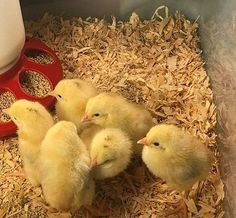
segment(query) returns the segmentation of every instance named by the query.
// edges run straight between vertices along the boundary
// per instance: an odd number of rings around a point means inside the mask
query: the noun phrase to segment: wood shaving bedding
[[[213,95],[209,85],[209,79],[204,67],[204,63],[201,56],[201,51],[198,46],[199,40],[197,34],[198,24],[189,22],[183,15],[177,13],[175,17],[168,17],[158,20],[140,21],[138,16],[134,12],[128,22],[117,21],[114,17],[111,23],[95,18],[89,18],[85,20],[78,18],[73,18],[69,20],[45,14],[41,20],[35,22],[31,21],[26,23],[27,34],[42,40],[55,51],[62,62],[65,78],[81,78],[91,82],[100,90],[118,92],[132,101],[145,105],[152,113],[158,122],[174,123],[186,129],[193,134],[198,136],[215,154],[218,160],[218,152],[216,148],[216,135],[215,131],[216,119],[216,109],[213,99]],[[97,182],[97,194],[93,204],[111,212],[110,217],[154,217],[165,217],[165,213],[171,208],[169,203],[180,199],[180,195],[175,191],[169,189],[165,182],[153,176],[146,170],[137,167],[141,161],[136,159],[132,163],[128,171],[141,179],[135,183],[138,193],[135,197],[121,176]],[[16,213],[13,217],[73,217],[68,213],[56,213],[46,208],[40,188],[32,188],[23,178],[7,177],[6,173],[14,171],[21,165],[16,138],[1,141],[0,150],[0,188],[1,192],[0,199],[0,217],[6,214],[10,215]],[[223,184],[220,178],[218,167],[217,160],[208,178],[195,186],[190,195],[198,194],[195,203],[191,198],[187,203],[189,211],[189,217],[223,217],[222,205],[223,193]],[[77,217],[90,217],[87,211],[82,209],[72,216]]]
[[[9,91],[5,91],[0,94],[0,122],[6,122],[10,121],[10,117],[6,114],[2,112],[2,109],[6,109],[6,108],[10,107],[11,104],[14,103],[15,99],[14,95],[10,92]]]

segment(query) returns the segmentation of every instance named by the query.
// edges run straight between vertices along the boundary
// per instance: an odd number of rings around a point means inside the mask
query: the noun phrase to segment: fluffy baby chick
[[[130,136],[132,141],[135,143],[134,150],[137,153],[141,153],[142,146],[136,144],[137,140],[145,136],[148,131],[153,125],[153,121],[151,116],[149,112],[143,107],[139,105],[129,102],[121,96],[113,93],[102,93],[94,97],[89,100],[86,106],[85,114],[82,119],[83,122],[90,121],[94,123],[103,127],[109,127],[120,128]]]
[[[92,85],[85,81],[78,79],[64,79],[59,82],[55,88],[53,92],[49,93],[49,95],[55,96],[57,100],[56,107],[56,112],[58,116],[59,120],[65,120],[73,122],[76,126],[79,133],[86,126],[85,124],[81,124],[81,118],[85,111],[85,109],[88,99],[97,95],[97,91]]]
[[[132,143],[129,138],[122,130],[115,128],[108,128],[103,130],[102,130],[96,134],[92,141],[91,146],[90,154],[91,160],[91,166],[93,169],[93,174],[96,179],[102,179],[116,176],[117,175],[126,169],[130,161],[132,153]]]
[[[145,145],[142,154],[142,158],[144,162],[152,173],[166,181],[169,186],[180,191],[189,191],[194,184],[195,183],[205,178],[208,174],[210,170],[212,163],[212,156],[204,144],[199,140],[191,135],[185,131],[173,125],[167,124],[161,124],[154,127],[148,132],[146,137],[137,142]]]
[[[93,171],[93,177],[97,179],[103,179],[113,177],[119,174],[122,172],[124,173],[122,174],[124,178],[127,182],[129,186],[135,194],[137,193],[129,174],[123,172],[126,169],[130,161],[132,153],[132,143],[127,135],[121,130],[117,128],[106,128],[97,133],[94,137],[91,143],[90,150],[91,164],[90,166]]]
[[[58,210],[62,211],[75,210],[79,208],[83,205],[90,205],[93,199],[95,190],[95,186],[90,174],[90,167],[89,169],[90,160],[88,152],[85,146],[77,134],[76,126],[72,122],[64,121],[60,121],[49,129],[42,143],[40,157],[39,161],[41,180],[42,187],[45,198],[49,205]]]
[[[23,161],[23,167],[26,178],[30,181],[32,185],[36,186],[39,185],[39,181],[38,168],[37,162],[40,150],[41,143],[49,128],[53,126],[53,120],[49,112],[40,104],[36,102],[32,102],[27,100],[19,100],[12,104],[10,108],[4,110],[4,112],[8,114],[17,126],[18,127],[17,134],[18,132],[19,148],[21,157]]]

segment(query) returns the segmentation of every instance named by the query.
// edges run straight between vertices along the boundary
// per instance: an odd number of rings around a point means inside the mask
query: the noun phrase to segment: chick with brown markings
[[[53,120],[49,112],[40,104],[36,102],[32,102],[27,100],[18,100],[12,104],[10,108],[4,110],[4,112],[8,114],[17,126],[18,130],[17,129],[19,144],[19,148],[21,157],[23,161],[23,168],[26,177],[34,187],[40,184],[40,178],[38,172],[38,163],[37,163],[42,142],[49,128],[53,126]]]
[[[90,99],[86,105],[85,114],[82,119],[83,122],[88,122],[88,121],[106,128],[112,127],[113,128],[119,128],[129,135],[131,139],[134,143],[134,152],[141,155],[142,147],[143,146],[137,145],[137,140],[145,136],[148,131],[154,124],[151,116],[149,112],[143,107],[134,103],[129,102],[123,97],[117,94],[111,93],[102,93]]]
[[[40,157],[39,161],[41,180],[42,187],[45,198],[49,205],[60,211],[77,210],[83,205],[91,205],[95,194],[95,185],[93,179],[91,178],[89,165],[90,161],[89,154],[84,144],[78,136],[76,126],[72,122],[64,121],[60,121],[49,129],[42,143]]]
[[[213,158],[211,154],[207,148],[199,139],[191,135],[177,126],[169,124],[161,124],[154,127],[147,133],[146,137],[138,141],[138,143],[144,144],[142,155],[142,159],[147,166],[150,171],[155,175],[165,180],[170,187],[179,191],[189,191],[196,182],[205,179],[209,172],[212,166]]]
[[[91,146],[90,152],[91,162],[91,166],[93,169],[93,174],[94,178],[98,179],[102,179],[116,176],[117,175],[126,169],[130,161],[132,154],[132,143],[129,138],[122,130],[115,128],[107,128],[102,130],[96,134],[92,141]]]
[[[66,79],[62,80],[57,84],[55,88],[49,95],[55,96],[57,100],[56,107],[56,112],[59,119],[60,120],[64,120],[73,122],[76,126],[79,133],[86,127],[87,127],[87,124],[85,124],[81,123],[81,118],[85,111],[85,108],[88,100],[92,97],[96,96],[98,93],[96,89],[89,83],[80,79]]]

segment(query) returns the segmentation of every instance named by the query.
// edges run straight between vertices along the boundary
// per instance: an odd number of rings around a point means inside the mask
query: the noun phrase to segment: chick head
[[[11,105],[10,108],[4,110],[5,113],[9,115],[15,124],[20,128],[26,128],[30,129],[35,127],[36,125],[41,126],[45,126],[45,128],[49,127],[53,124],[53,120],[51,116],[47,110],[39,103],[38,102],[34,102],[23,99],[19,100],[18,100]]]
[[[150,130],[147,134],[146,137],[138,141],[138,144],[142,144],[152,150],[154,151],[152,152],[162,153],[162,154],[171,152],[174,148],[175,143],[172,143],[175,141],[176,137],[176,132],[179,132],[179,128],[173,125],[167,124],[161,124],[153,127]]]
[[[119,114],[119,110],[115,101],[117,100],[114,98],[115,94],[107,93],[102,93],[90,99],[89,100],[86,106],[85,113],[81,120],[82,122],[86,122],[89,121],[98,125],[105,127],[108,120],[109,118],[110,120],[112,116],[117,113]]]
[[[132,151],[131,152],[132,147],[132,143],[126,134],[122,130],[115,128],[108,128],[102,130],[96,134],[92,141],[91,146],[90,154],[91,160],[91,167],[99,174],[104,174],[99,177],[111,177],[116,175],[125,169],[127,166],[131,157]]]
[[[57,101],[62,104],[68,104],[68,102],[73,102],[73,99],[75,99],[79,97],[78,95],[82,95],[80,99],[86,96],[94,96],[96,92],[95,88],[93,88],[90,84],[85,81],[78,79],[65,79],[63,80],[62,80],[58,83],[53,91],[48,94],[56,97]],[[75,94],[76,92],[76,96]]]

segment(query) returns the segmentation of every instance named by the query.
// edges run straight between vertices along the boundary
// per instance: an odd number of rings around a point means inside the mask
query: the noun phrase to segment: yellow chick
[[[39,162],[42,188],[45,198],[49,205],[58,210],[62,211],[75,210],[79,208],[83,205],[91,205],[95,192],[95,185],[90,175],[90,166],[89,168],[90,161],[89,154],[85,146],[77,134],[76,126],[72,122],[64,121],[60,121],[49,129],[42,143]]]
[[[83,128],[87,126],[86,124],[82,124],[80,120],[81,120],[82,115],[84,114],[86,105],[89,98],[96,96],[98,94],[96,89],[90,84],[87,82],[80,79],[65,79],[63,80],[62,80],[57,84],[55,88],[49,95],[55,96],[57,100],[56,107],[56,112],[58,116],[59,120],[66,120],[75,123],[79,133],[81,132]]]
[[[27,100],[18,100],[12,104],[10,108],[4,110],[4,112],[8,114],[11,118],[18,128],[17,133],[18,133],[19,147],[21,157],[23,161],[23,167],[26,178],[28,179],[33,186],[39,185],[39,181],[40,179],[38,173],[38,168],[37,161],[39,156],[40,148],[41,143],[47,132],[49,128],[53,126],[53,120],[49,112],[40,104],[36,102],[32,102]]]
[[[134,150],[135,153],[140,154],[142,150],[142,146],[136,144],[137,140],[145,136],[148,131],[154,124],[151,116],[149,112],[143,107],[139,105],[129,102],[121,96],[113,93],[102,93],[94,97],[89,100],[86,107],[85,114],[81,121],[83,122],[87,122],[89,121],[105,128],[108,127],[120,128],[121,129],[128,134],[135,145]]]
[[[200,140],[174,125],[168,124],[161,124],[154,127],[147,133],[146,137],[137,142],[145,145],[143,149],[142,156],[143,161],[147,166],[150,171],[155,175],[165,180],[170,187],[179,191],[189,191],[196,182],[204,179],[208,174],[211,168],[212,163],[213,159],[212,156],[207,148]]]
[[[132,143],[129,138],[122,130],[115,128],[109,128],[102,130],[96,134],[92,141],[91,146],[90,152],[91,162],[91,167],[93,170],[93,174],[94,178],[99,179],[103,179],[116,176],[117,175],[126,169],[130,161],[132,153]]]
[[[170,186],[180,191],[187,190],[191,189],[194,183],[205,178],[208,174],[210,170],[212,163],[212,158],[208,150],[201,141],[191,135],[185,131],[173,125],[167,124],[161,124],[154,127],[148,132],[146,137],[138,142],[145,145],[142,154],[142,158],[145,163],[151,172],[155,175],[167,181]]]

